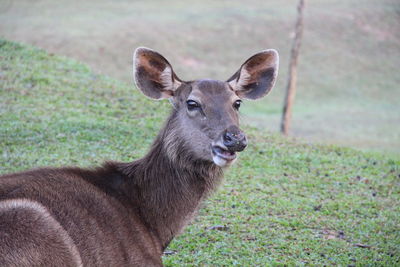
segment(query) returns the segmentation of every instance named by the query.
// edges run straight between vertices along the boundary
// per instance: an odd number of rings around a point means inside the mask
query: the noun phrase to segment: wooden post
[[[293,44],[291,51],[291,55],[289,67],[289,72],[288,81],[286,89],[286,94],[285,98],[281,124],[281,133],[287,136],[289,131],[291,121],[292,111],[292,107],[294,100],[296,92],[297,72],[297,65],[299,50],[301,42],[303,31],[303,11],[305,3],[305,0],[299,0],[298,7],[297,6],[298,15],[295,30],[295,34]]]

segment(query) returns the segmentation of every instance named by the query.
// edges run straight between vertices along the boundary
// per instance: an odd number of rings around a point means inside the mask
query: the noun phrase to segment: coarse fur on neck
[[[221,167],[217,166],[212,162],[195,158],[183,140],[179,136],[179,126],[177,123],[177,111],[173,110],[163,129],[159,133],[147,155],[140,159],[130,163],[121,163],[118,167],[121,172],[128,177],[129,188],[127,193],[133,201],[140,215],[144,222],[159,239],[164,250],[169,243],[183,228],[190,220],[196,212],[201,202],[219,183],[223,175]]]

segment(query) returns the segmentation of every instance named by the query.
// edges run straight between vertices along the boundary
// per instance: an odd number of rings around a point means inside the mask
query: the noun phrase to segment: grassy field
[[[285,265],[394,266],[400,264],[400,158],[376,153],[364,153],[351,149],[300,143],[272,134],[265,134],[254,128],[246,127],[250,144],[235,166],[226,173],[225,180],[220,189],[206,202],[193,223],[168,248],[170,255],[165,255],[163,259],[166,266],[277,266]],[[150,101],[139,93],[133,86],[92,72],[89,67],[67,58],[51,55],[36,49],[2,40],[0,44],[0,174],[40,166],[78,165],[83,166],[96,165],[107,159],[128,161],[141,156],[145,153],[165,118],[169,107],[167,101]]]
[[[264,100],[244,106],[244,116],[247,122],[264,130],[278,131],[285,86],[289,52],[293,34],[297,1],[272,0],[267,2],[259,0],[244,1],[214,1],[208,0],[192,2],[182,0],[162,1],[117,1],[101,0],[95,1],[53,0],[2,0],[0,4],[0,36],[36,45],[56,54],[66,55],[87,63],[98,73],[103,73],[131,83],[131,59],[133,49],[138,46],[148,46],[160,51],[172,62],[178,74],[184,79],[207,78],[227,79],[248,56],[267,47],[279,49],[281,57],[281,68],[276,87],[270,96]],[[298,92],[294,109],[293,136],[312,141],[346,145],[368,150],[375,150],[400,155],[400,92],[399,88],[400,80],[400,5],[398,0],[320,0],[308,1],[305,12],[305,30],[299,65]]]

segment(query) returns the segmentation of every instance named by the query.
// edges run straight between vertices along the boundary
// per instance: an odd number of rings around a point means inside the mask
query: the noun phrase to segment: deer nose
[[[223,135],[223,142],[229,151],[234,152],[239,152],[244,150],[247,145],[247,140],[245,135],[241,130],[234,126],[227,129]]]

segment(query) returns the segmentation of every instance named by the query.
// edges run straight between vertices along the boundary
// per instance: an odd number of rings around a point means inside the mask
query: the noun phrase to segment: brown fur
[[[183,228],[195,214],[201,202],[218,184],[222,177],[222,169],[214,162],[211,152],[211,144],[220,141],[222,133],[233,127],[239,135],[237,111],[232,108],[232,104],[238,97],[227,82],[207,80],[191,82],[183,82],[177,78],[168,62],[158,53],[142,48],[143,58],[136,61],[136,79],[140,88],[146,95],[156,98],[173,96],[174,108],[164,127],[160,132],[147,155],[140,159],[129,163],[109,162],[95,169],[69,168],[44,168],[0,176],[0,266],[162,266],[161,255],[168,244]],[[202,102],[202,109],[197,111],[189,111],[186,106],[186,100],[195,96],[197,101]]]
[[[28,198],[33,203],[43,203],[51,217],[39,213],[22,207],[16,207],[12,209],[0,209],[0,222],[2,235],[0,237],[0,255],[8,255],[14,253],[14,247],[20,242],[16,236],[24,236],[33,230],[34,235],[27,240],[37,249],[38,253],[19,259],[28,262],[25,266],[42,265],[42,259],[51,259],[55,262],[65,262],[66,256],[57,254],[58,246],[54,246],[54,238],[52,228],[58,228],[57,221],[69,235],[80,253],[84,266],[92,265],[99,266],[144,266],[161,265],[160,255],[170,241],[192,217],[201,201],[220,179],[222,175],[221,168],[209,162],[197,161],[188,154],[186,149],[178,144],[176,148],[179,152],[179,159],[173,162],[167,156],[162,140],[169,130],[176,115],[172,114],[170,121],[162,131],[148,154],[142,159],[129,163],[107,163],[102,167],[92,170],[76,168],[40,169],[2,176],[0,180],[0,199],[14,200]],[[48,227],[31,217],[33,217],[48,217]],[[16,226],[10,234],[10,225],[15,223],[16,217],[23,227]],[[14,240],[15,246],[5,246],[7,236]],[[14,257],[12,261],[18,266],[22,265]],[[1,261],[0,259],[0,266],[8,266]],[[64,253],[73,255],[73,251]],[[0,207],[5,206],[1,201]],[[33,220],[37,222],[30,225]]]

